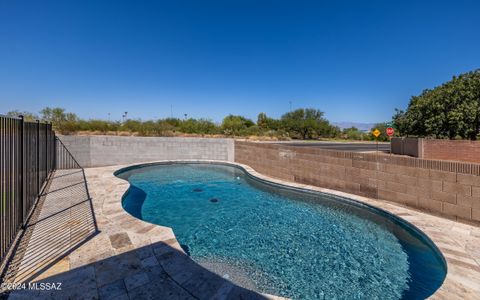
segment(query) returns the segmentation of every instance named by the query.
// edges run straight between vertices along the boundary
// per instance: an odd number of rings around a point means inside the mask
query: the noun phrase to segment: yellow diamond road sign
[[[377,137],[382,133],[377,129],[376,129],[371,133],[376,137]]]

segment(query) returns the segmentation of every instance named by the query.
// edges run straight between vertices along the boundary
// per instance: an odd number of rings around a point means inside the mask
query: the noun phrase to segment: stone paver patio
[[[170,228],[149,224],[133,217],[123,210],[121,203],[122,196],[129,187],[129,183],[114,176],[113,172],[124,166],[85,169],[87,187],[81,170],[57,170],[48,191],[39,203],[38,212],[32,220],[13,263],[11,280],[17,282],[62,282],[61,291],[20,290],[10,293],[10,299],[109,299],[272,299],[277,297],[258,293],[238,286],[192,261],[183,251]],[[431,298],[436,299],[480,299],[480,227],[453,221],[394,204],[330,190],[282,181],[263,176],[247,166],[242,166],[252,175],[278,183],[340,195],[379,207],[400,216],[423,230],[437,245],[447,260],[448,272],[445,282]]]

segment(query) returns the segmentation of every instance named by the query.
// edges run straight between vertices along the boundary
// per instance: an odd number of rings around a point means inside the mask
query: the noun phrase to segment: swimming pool
[[[116,172],[117,176],[129,181],[131,185],[123,200],[123,208],[134,216],[143,220],[172,228],[179,242],[192,259],[238,284],[261,292],[299,299],[424,299],[433,293],[442,283],[446,274],[445,260],[433,243],[421,232],[412,225],[384,211],[347,199],[326,194],[290,188],[258,179],[236,166],[220,164],[192,163],[163,163],[129,167]]]

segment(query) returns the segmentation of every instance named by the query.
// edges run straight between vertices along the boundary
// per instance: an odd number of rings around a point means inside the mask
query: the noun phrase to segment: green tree
[[[234,115],[227,115],[223,120],[221,126],[221,128],[225,134],[230,135],[238,135],[243,131],[250,127],[256,125],[253,121],[242,116]]]
[[[166,123],[170,125],[172,128],[176,128],[180,127],[180,125],[182,121],[180,119],[176,118],[168,118],[161,120],[161,121]]]
[[[203,134],[214,134],[219,132],[219,128],[218,127],[215,123],[210,120],[206,119],[195,119],[191,118],[181,122],[179,125],[180,131],[184,133]]]
[[[168,120],[177,120],[175,119],[161,119],[156,121],[158,129],[158,131],[161,133],[158,135],[170,135],[177,130],[174,124],[171,124],[175,122],[171,122]]]
[[[24,120],[27,121],[31,122],[36,120],[39,119],[37,115],[26,111],[12,110],[14,111],[8,111],[6,115],[10,117],[18,117],[21,115],[23,115],[24,116]]]
[[[463,74],[433,89],[424,90],[419,96],[412,97],[406,111],[397,110],[393,118],[396,127],[402,135],[410,135],[423,137],[428,136],[438,138],[447,138],[451,139],[458,138],[476,140],[480,131],[480,69]]]
[[[78,117],[73,113],[68,113],[62,108],[58,107],[54,108],[47,107],[41,110],[42,120],[53,123],[54,126],[60,124],[64,122],[73,122],[78,120]]]
[[[131,132],[138,132],[142,135],[146,134],[148,131],[148,129],[141,127],[145,127],[142,122],[143,121],[139,120],[127,119],[121,126],[121,130],[123,130]]]
[[[324,117],[324,113],[320,110],[311,108],[305,109],[301,108],[284,114],[281,118],[282,125],[289,134],[293,137],[304,139],[310,139],[320,137],[331,137],[337,134],[338,129],[331,125]]]
[[[257,120],[257,125],[260,131],[264,132],[271,131],[278,131],[282,129],[282,124],[281,120],[276,119],[269,117],[264,113],[263,112],[258,115]]]
[[[344,128],[342,132],[344,137],[345,138],[351,140],[360,140],[362,139],[364,134],[357,128],[355,127],[351,127],[349,128]]]
[[[268,119],[267,115],[263,112],[262,112],[258,114],[257,119],[257,126],[261,129],[268,129]]]
[[[59,131],[63,133],[67,133],[79,130],[78,129],[78,122],[79,120],[75,113],[68,113],[62,108],[57,107],[53,108],[47,107],[41,110],[42,120],[47,122],[51,122],[54,128]]]

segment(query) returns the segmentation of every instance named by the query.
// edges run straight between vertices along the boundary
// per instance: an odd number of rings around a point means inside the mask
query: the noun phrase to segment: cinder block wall
[[[401,138],[395,137],[391,139],[391,149],[392,153],[396,154],[405,155],[422,158],[422,139],[416,138]]]
[[[459,161],[476,163],[480,163],[480,141],[456,140],[435,139],[413,138],[393,138],[391,143],[392,153],[434,160],[442,160]]]
[[[249,165],[259,172],[274,177],[290,181],[318,186],[383,200],[387,200],[453,218],[480,222],[480,165],[442,161],[429,160],[406,157],[335,151],[305,147],[235,141],[235,161],[241,163]]]
[[[480,141],[456,140],[427,139],[423,139],[423,158],[427,159],[431,159],[452,160],[469,162],[480,163]]]
[[[199,138],[161,137],[132,137],[110,136],[58,136],[82,167],[94,167],[162,160],[185,159],[202,159],[234,161],[234,143],[233,139]]]

